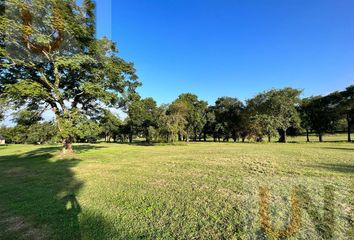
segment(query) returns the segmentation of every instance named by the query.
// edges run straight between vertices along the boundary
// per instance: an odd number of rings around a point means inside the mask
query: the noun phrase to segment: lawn
[[[60,158],[57,146],[12,145],[0,147],[0,239],[272,239],[278,230],[282,230],[291,225],[290,212],[299,218],[289,239],[353,239],[354,167],[354,144],[333,141],[324,143],[306,143],[302,142],[285,144],[271,143],[193,143],[173,145],[159,145],[151,146],[107,143],[75,145],[76,154],[70,157]],[[270,220],[273,231],[265,228],[260,217],[260,188],[268,187]],[[291,203],[296,211],[297,199],[299,206],[298,212],[290,210]]]

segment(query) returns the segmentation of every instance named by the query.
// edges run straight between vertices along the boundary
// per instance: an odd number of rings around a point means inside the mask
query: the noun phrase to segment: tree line
[[[346,130],[348,135],[348,141],[351,142],[351,133],[354,117],[354,86],[350,86],[343,91],[332,93],[326,96],[318,96],[301,99],[301,90],[290,88],[274,89],[260,93],[244,103],[237,98],[229,97],[221,97],[217,99],[214,105],[210,105],[205,101],[199,99],[197,95],[189,93],[181,94],[172,103],[159,106],[153,98],[142,98],[136,93],[132,95],[123,108],[127,116],[123,121],[119,116],[106,109],[94,118],[82,117],[77,120],[75,128],[71,128],[74,142],[93,142],[102,139],[108,142],[131,142],[136,138],[142,138],[147,142],[206,141],[210,139],[216,142],[225,141],[244,142],[248,140],[259,142],[266,141],[270,142],[272,138],[277,137],[279,142],[287,143],[287,136],[306,133],[306,140],[310,142],[309,133],[316,133],[322,143],[324,134]],[[54,122],[44,122],[40,115],[33,111],[23,110],[13,114],[13,121],[17,123],[15,127],[2,127],[0,131],[11,143],[38,143],[59,141],[58,132]]]
[[[171,142],[178,141],[205,141],[210,137],[216,141],[244,141],[249,138],[259,142],[279,135],[279,142],[286,142],[288,134],[304,129],[308,132],[315,131],[322,142],[324,133],[334,131],[339,122],[346,121],[349,141],[353,120],[353,87],[325,96],[300,99],[301,90],[289,88],[275,89],[261,93],[245,102],[231,97],[221,97],[211,106],[191,93],[182,94],[174,101],[167,105],[158,106],[152,98],[141,99],[135,90],[140,84],[133,64],[119,57],[116,44],[105,37],[98,39],[96,35],[95,3],[91,0],[83,0],[80,6],[76,0],[51,0],[33,1],[13,0],[0,2],[0,121],[8,110],[15,113],[14,117],[15,127],[2,127],[0,134],[4,135],[8,142],[21,143],[25,142],[32,143],[48,142],[52,139],[63,144],[63,153],[71,153],[73,142],[85,142],[94,141],[103,137],[108,141],[132,141],[137,137],[145,138],[146,142],[157,141]],[[128,117],[123,120],[108,110],[113,108],[123,109]],[[44,122],[42,116],[45,111],[50,111],[56,116],[52,122]]]

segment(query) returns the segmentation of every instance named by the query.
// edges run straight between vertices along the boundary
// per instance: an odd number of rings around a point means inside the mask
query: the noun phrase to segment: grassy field
[[[291,239],[353,239],[354,167],[354,144],[339,142],[339,136],[331,138],[335,142],[319,143],[293,143],[283,144],[273,143],[267,144],[243,143],[192,143],[176,145],[160,145],[150,146],[119,144],[86,144],[76,145],[76,155],[62,159],[58,154],[58,146],[9,145],[0,147],[0,239],[271,239],[279,236],[276,232],[290,226]],[[261,206],[260,189],[269,188],[269,216],[273,231],[264,227],[260,213]],[[292,141],[304,140],[295,137]],[[294,211],[289,210],[292,202]],[[291,212],[294,220],[290,222]]]

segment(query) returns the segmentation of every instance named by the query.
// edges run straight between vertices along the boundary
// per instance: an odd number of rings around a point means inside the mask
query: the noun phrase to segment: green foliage
[[[280,132],[281,136],[279,140],[281,142],[286,142],[286,131],[291,127],[300,127],[300,119],[299,115],[297,111],[297,107],[300,103],[300,99],[299,97],[302,91],[297,89],[287,88],[282,89],[275,89],[259,94],[247,102],[248,108],[252,116],[261,115],[265,115],[269,116],[266,121],[272,121],[272,123],[265,124],[268,126],[272,126]]]
[[[189,136],[193,136],[194,140],[197,140],[197,137],[201,134],[203,129],[206,122],[206,118],[205,118],[207,106],[207,102],[198,99],[196,95],[189,93],[182,94],[172,103],[171,112],[176,107],[179,114],[183,115],[186,121],[185,129],[186,135],[186,140],[188,141]]]
[[[41,114],[42,116],[42,110],[40,109],[23,109],[14,113],[13,114],[13,122],[14,122],[19,125],[29,126],[34,124],[42,120],[43,120]]]
[[[259,142],[263,141],[263,137],[266,136],[268,137],[268,141],[270,142],[272,137],[278,136],[276,135],[278,134],[277,127],[280,125],[277,123],[278,119],[273,116],[265,114],[255,114],[250,120],[250,128],[249,137],[253,137],[257,142]]]
[[[243,103],[236,98],[226,97],[222,97],[216,100],[214,109],[216,120],[220,125],[217,129],[223,129],[225,141],[232,137],[235,141],[239,138],[241,129],[241,116],[243,112],[244,107]]]
[[[130,123],[133,129],[134,134],[141,134],[145,137],[147,142],[151,142],[151,132],[149,131],[152,127],[156,127],[157,123],[157,104],[152,98],[140,99],[140,97],[130,103],[128,109],[128,114]]]
[[[52,122],[37,122],[30,125],[21,125],[19,124],[14,127],[4,127],[4,126],[0,128],[0,134],[5,137],[7,143],[24,144],[22,143],[35,144],[39,144],[48,143],[55,140],[54,139],[57,133],[57,130],[55,126]]]
[[[115,141],[118,139],[116,139],[119,134],[119,129],[122,124],[122,122],[118,116],[114,115],[111,111],[107,110],[105,110],[102,117],[100,119],[100,125],[106,141],[109,143],[112,137]]]
[[[161,106],[158,110],[158,136],[166,142],[173,142],[177,140],[179,136],[184,136],[186,135],[185,128],[187,122],[183,115],[176,108],[174,108],[178,106]]]
[[[317,132],[320,138],[320,141],[322,141],[322,136],[327,132],[331,132],[335,129],[340,116],[337,111],[338,109],[332,106],[331,102],[331,98],[327,97],[322,97],[318,96],[316,97],[312,97],[304,100],[301,109],[303,120],[303,124],[309,128]]]
[[[94,117],[100,114],[103,106],[112,106],[124,101],[125,96],[132,92],[139,84],[133,65],[125,61],[117,56],[118,50],[115,44],[106,38],[100,39],[95,39],[95,18],[93,1],[85,0],[83,6],[78,6],[74,0],[40,0],[32,1],[30,6],[19,0],[5,1],[6,11],[1,17],[0,27],[1,31],[0,45],[1,49],[0,60],[0,84],[1,98],[12,104],[15,109],[34,107],[51,109],[55,115],[60,135],[69,147],[73,139],[82,137],[82,129],[76,129],[77,114]],[[24,36],[29,36],[24,44]],[[26,15],[30,24],[26,24]]]
[[[56,136],[57,130],[55,126],[52,122],[45,122],[41,123],[36,123],[32,125],[28,128],[27,138],[26,143],[39,144],[47,143],[49,142]]]

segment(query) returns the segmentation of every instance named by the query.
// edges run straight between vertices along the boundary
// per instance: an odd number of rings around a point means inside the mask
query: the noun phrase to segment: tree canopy
[[[20,0],[10,0],[1,3],[7,9],[1,17],[0,27],[1,31],[0,46],[0,84],[1,98],[12,104],[12,109],[50,109],[55,115],[60,137],[64,144],[64,150],[71,151],[71,144],[78,135],[75,122],[78,118],[87,117],[92,117],[100,113],[105,106],[117,106],[131,92],[139,85],[133,64],[125,61],[117,56],[118,50],[115,43],[106,38],[96,39],[95,34],[95,6],[92,0],[84,0],[82,6],[77,5],[76,0],[33,0],[30,5]]]

